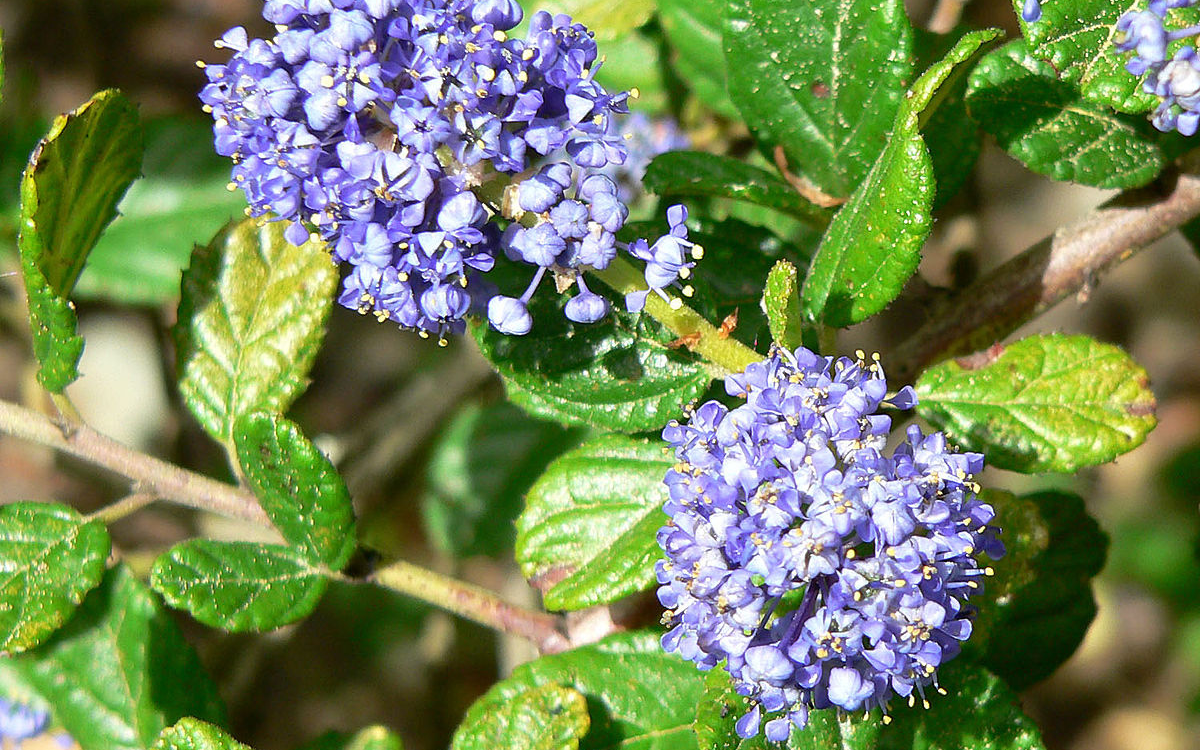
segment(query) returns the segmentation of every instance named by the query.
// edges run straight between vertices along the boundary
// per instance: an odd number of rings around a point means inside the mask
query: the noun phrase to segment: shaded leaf
[[[321,342],[339,274],[327,254],[316,242],[294,247],[284,239],[282,222],[271,222],[260,226],[254,219],[226,226],[207,247],[197,247],[184,277],[178,322],[174,329],[181,392],[188,406],[204,428],[233,454],[233,422],[239,415],[259,410],[282,413],[307,385],[307,374]]]
[[[25,682],[52,706],[56,720],[86,750],[144,750],[152,745],[164,728],[189,715],[220,724],[225,718],[217,691],[177,627],[150,592],[121,564],[109,571],[100,587],[90,593],[75,616],[47,644],[12,660]]]
[[[690,88],[697,98],[717,112],[727,117],[736,118],[738,113],[727,92],[725,62],[722,35],[724,1],[720,0],[657,0],[658,16],[664,33],[674,51],[670,61],[682,82]]]
[[[233,632],[270,630],[303,619],[315,608],[327,586],[326,578],[294,550],[278,545],[193,539],[174,546],[155,561],[151,575],[151,584],[172,607],[186,610],[204,624]]]
[[[204,244],[232,218],[240,217],[246,204],[242,191],[229,191],[229,161],[213,152],[211,122],[198,119],[165,119],[146,123],[146,150],[143,165],[144,177],[134,184],[121,202],[118,215],[95,246],[73,294],[77,299],[105,299],[130,304],[155,305],[179,298],[180,278],[195,244]]]
[[[280,416],[261,412],[252,412],[238,417],[235,423],[234,436],[239,462],[247,480],[273,524],[290,544],[313,565],[322,565],[339,572],[351,558],[357,543],[353,507],[344,482],[328,458],[307,440],[297,425]]]
[[[515,522],[530,487],[555,457],[578,444],[586,432],[580,428],[565,428],[553,423],[533,419],[511,404],[501,403],[490,406],[468,405],[451,421],[433,447],[426,475],[427,492],[422,502],[422,516],[431,540],[444,552],[458,558],[481,554],[510,557],[515,539]]]
[[[474,725],[490,715],[504,712],[511,701],[529,689],[548,685],[569,687],[586,697],[591,726],[578,745],[583,750],[690,750],[697,747],[691,725],[703,686],[703,676],[692,664],[662,651],[655,633],[635,632],[610,636],[597,643],[519,665],[508,678],[496,684],[468,710],[463,724]]]
[[[783,211],[818,226],[827,224],[832,213],[829,209],[819,207],[805,199],[784,180],[773,173],[734,158],[694,151],[672,151],[656,156],[647,169],[644,179],[646,189],[661,196],[678,197],[697,196],[720,197],[749,202]]]
[[[562,309],[569,297],[545,293],[535,295],[528,306],[534,321],[532,332],[522,337],[504,335],[477,321],[470,330],[484,355],[502,376],[509,399],[532,415],[569,425],[589,425],[615,431],[634,432],[658,429],[687,402],[702,395],[712,378],[708,368],[689,353],[667,347],[675,335],[648,316],[625,313],[623,299],[599,283],[591,290],[608,298],[612,309],[606,318],[594,324],[575,324],[565,319]],[[496,269],[489,275],[505,294],[519,295],[528,282],[528,275],[518,269]]]
[[[1164,155],[1151,125],[1142,118],[1121,115],[1084,99],[1076,85],[1057,78],[1053,66],[1029,55],[1023,41],[1017,40],[987,55],[973,71],[966,96],[970,113],[986,132],[994,136],[1001,147],[1031,170],[1058,180],[1071,181],[1102,188],[1126,188],[1142,185],[1153,179],[1164,166]]]
[[[1023,472],[1055,471],[1066,472],[1105,462],[1140,445],[1156,423],[1155,402],[1145,371],[1120,349],[1084,336],[1042,335],[1025,338],[989,355],[984,365],[968,360],[949,360],[927,370],[918,381],[918,413],[966,449],[983,452],[991,465]]]
[[[15,653],[38,645],[71,616],[86,594],[101,582],[110,548],[110,539],[104,523],[84,520],[74,509],[58,504],[19,502],[0,506],[0,653]]]
[[[591,725],[587,704],[583,694],[571,688],[553,684],[546,684],[517,692],[510,697],[504,709],[468,714],[467,720],[455,731],[450,750],[492,750],[496,748],[520,748],[524,750],[575,750]]]
[[[116,90],[102,91],[72,113],[56,118],[47,136],[38,144],[22,176],[19,245],[35,350],[40,366],[38,378],[44,387],[57,394],[78,377],[77,364],[83,348],[73,308],[68,300],[90,251],[114,215],[118,201],[139,173],[142,155],[142,136],[135,107]]]
[[[548,609],[578,609],[612,601],[654,584],[653,562],[662,556],[655,534],[667,519],[660,509],[668,496],[663,479],[672,462],[663,443],[609,435],[596,438],[555,460],[529,491],[524,512],[519,516],[516,556],[524,574],[544,591],[544,602]]]
[[[1018,498],[1007,492],[985,491],[984,499],[993,505],[1008,554],[995,565],[996,575],[987,579],[972,637],[965,646],[967,655],[982,662],[988,669],[1005,679],[1014,690],[1022,690],[1050,675],[1075,652],[1097,612],[1090,581],[1104,566],[1108,541],[1077,496],[1057,491],[1040,492]]]
[[[848,197],[865,177],[884,147],[912,67],[912,31],[901,0],[834,0],[817,4],[806,0],[730,0],[726,7],[724,37],[730,96],[757,137],[766,143],[781,145],[790,168],[833,197]]]
[[[250,750],[247,746],[235,740],[221,728],[188,716],[171,727],[165,729],[154,744],[152,750]]]

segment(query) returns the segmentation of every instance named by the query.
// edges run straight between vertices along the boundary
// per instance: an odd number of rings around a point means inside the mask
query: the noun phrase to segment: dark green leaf
[[[261,412],[251,412],[237,418],[234,429],[234,440],[240,465],[250,486],[272,522],[288,542],[312,565],[322,565],[339,572],[349,560],[356,546],[355,519],[350,497],[343,481],[329,459],[307,440],[297,425],[280,416]]]
[[[672,151],[657,156],[648,167],[644,179],[645,189],[662,196],[676,197],[699,196],[730,198],[768,207],[783,211],[818,226],[827,225],[832,212],[806,200],[784,180],[768,171],[733,158],[693,151]]]
[[[101,583],[110,547],[110,540],[106,527],[98,521],[86,521],[74,510],[63,505],[29,502],[17,502],[0,507],[0,653],[17,653],[39,644],[65,622],[89,591]]]
[[[983,498],[996,509],[996,522],[1002,529],[1007,555],[995,565],[996,575],[986,580],[983,600],[976,602],[980,610],[971,639],[966,643],[967,654],[1006,680],[1014,690],[1022,690],[1048,676],[1077,649],[1096,613],[1090,581],[1104,567],[1107,538],[1087,512],[1080,497],[1062,492],[1042,492],[1018,498],[1006,492],[986,491]]]
[[[176,545],[155,561],[151,575],[151,584],[171,606],[186,610],[204,624],[233,632],[270,630],[303,619],[315,608],[326,588],[326,578],[293,549],[279,545],[194,539]]]
[[[431,539],[443,552],[459,558],[475,555],[510,556],[515,538],[515,522],[530,486],[556,456],[578,444],[586,432],[579,428],[567,429],[553,423],[533,419],[511,404],[502,403],[487,407],[472,404],[463,409],[447,427],[433,449],[427,472],[427,493],[422,502],[422,515]]]
[[[221,728],[188,716],[171,727],[163,731],[153,746],[152,750],[250,750],[247,746],[236,741]]]
[[[259,410],[282,413],[306,386],[308,372],[323,337],[338,273],[325,250],[315,242],[296,247],[284,240],[282,222],[272,222],[261,226],[253,219],[226,226],[207,247],[197,247],[184,277],[178,324],[174,328],[181,391],[188,406],[206,430],[233,454],[233,422],[239,415]]]
[[[216,689],[170,616],[160,607],[155,597],[122,564],[108,572],[102,585],[88,595],[77,614],[47,644],[12,660],[28,685],[51,704],[56,719],[84,750],[144,750],[151,746],[164,728],[189,715],[217,723],[224,722],[223,710]]]
[[[1124,67],[1132,55],[1117,51],[1114,44],[1119,35],[1115,28],[1116,22],[1125,11],[1132,9],[1145,10],[1144,3],[1131,3],[1126,0],[1058,0],[1043,4],[1042,19],[1032,24],[1021,20],[1022,32],[1032,56],[1051,65],[1061,79],[1076,86],[1088,101],[1132,114],[1147,113],[1157,105],[1159,99],[1143,90],[1140,78],[1129,73]],[[1180,29],[1200,23],[1200,8],[1181,8],[1170,11],[1166,25],[1168,29]],[[1171,52],[1188,42],[1180,40],[1170,46]],[[1013,0],[1018,15],[1023,0]]]
[[[981,451],[992,466],[1030,473],[1046,471],[1072,472],[1081,467],[1103,463],[1140,445],[1156,423],[1156,403],[1144,370],[1119,348],[1083,336],[1035,335],[989,353],[984,364],[973,359],[946,361],[927,370],[918,381],[919,413],[966,449]]]
[[[594,324],[575,324],[565,319],[562,309],[568,297],[547,292],[535,295],[529,306],[534,322],[531,334],[519,337],[498,333],[482,322],[470,327],[482,353],[500,373],[510,400],[533,415],[570,425],[589,425],[615,431],[636,432],[659,429],[669,418],[678,414],[685,403],[703,394],[712,378],[709,369],[689,353],[666,346],[675,336],[647,315],[626,314],[623,299],[596,281],[591,290],[608,298],[612,309],[606,319]],[[519,295],[529,279],[527,274],[506,278],[499,267],[490,274],[505,294]]]
[[[27,293],[35,353],[40,364],[38,379],[51,392],[60,392],[78,376],[77,366],[84,342],[78,335],[74,310],[68,300],[90,251],[115,213],[118,201],[139,173],[142,155],[142,136],[135,107],[116,90],[102,91],[72,113],[58,117],[31,157],[22,178],[19,245]]]
[[[877,712],[866,718],[859,715],[841,715],[835,710],[812,711],[808,724],[803,731],[793,731],[786,743],[770,742],[761,731],[756,737],[744,740],[737,736],[734,730],[735,723],[748,709],[745,698],[737,694],[727,672],[722,666],[706,672],[703,694],[698,704],[694,726],[700,750],[775,750],[785,748],[789,750],[873,750],[878,746],[880,733],[883,725]]]
[[[611,636],[597,643],[552,656],[545,656],[517,667],[510,677],[496,684],[469,709],[463,724],[474,725],[492,714],[504,713],[509,702],[532,688],[551,684],[567,687],[585,695],[591,727],[579,744],[581,750],[691,750],[697,747],[691,725],[703,686],[702,674],[690,663],[662,651],[656,633],[636,632]]]
[[[657,5],[662,29],[674,51],[670,61],[682,82],[692,90],[696,97],[720,114],[730,117],[738,117],[738,112],[726,91],[726,75],[722,34],[724,1],[720,0],[658,0]]]
[[[1017,40],[985,56],[971,75],[966,101],[972,116],[1007,152],[1031,170],[1058,180],[1071,181],[1102,188],[1126,188],[1142,185],[1153,179],[1163,167],[1165,157],[1150,125],[1142,118],[1116,114],[1103,106],[1086,101],[1075,84],[1056,78],[1052,65],[1029,55],[1023,41]]]
[[[865,177],[884,147],[912,67],[912,31],[901,0],[835,0],[819,3],[803,0],[731,0],[726,7],[724,38],[731,97],[760,141],[782,146],[791,172],[800,175],[832,197],[848,197]]]
[[[232,218],[240,216],[246,204],[242,191],[229,191],[229,162],[213,152],[211,122],[172,119],[146,123],[146,151],[143,167],[144,177],[132,186],[120,204],[118,216],[102,236],[89,257],[74,294],[77,298],[111,300],[128,304],[155,305],[179,298],[180,278],[195,245],[207,243],[218,230]]]
[[[1045,750],[1037,725],[1022,712],[1016,695],[1001,679],[987,671],[960,659],[943,666],[939,671],[940,684],[947,694],[940,695],[929,692],[930,710],[922,710],[919,704],[913,709],[897,707],[894,713],[894,724],[883,729],[879,750],[961,750],[965,748],[987,748],[991,750]]]
[[[768,275],[763,294],[763,302],[770,328],[772,339],[781,346],[788,349],[794,349],[802,344],[802,335],[803,321],[800,307],[798,273],[795,266],[786,261],[778,261]]]
[[[493,750],[497,748],[519,748],[523,750],[575,750],[591,725],[587,704],[583,694],[572,688],[553,684],[546,684],[517,692],[510,697],[502,710],[472,713],[456,731],[452,741],[451,750]]]
[[[632,31],[646,22],[653,13],[653,4],[638,0],[534,0],[526,5],[526,10],[530,15],[536,10],[547,10],[553,13],[564,13],[571,16],[572,20],[587,27],[599,41],[612,41]]]
[[[921,249],[931,227],[931,211],[934,192],[934,175],[928,151],[919,131],[942,95],[948,79],[985,44],[999,35],[994,29],[966,34],[942,60],[929,67],[909,90],[900,107],[890,140],[866,179],[836,216],[818,249],[802,291],[802,304],[807,318],[814,323],[842,327],[857,323],[881,311],[896,297],[918,266]]]
[[[653,561],[662,556],[655,535],[666,519],[661,510],[667,495],[663,479],[672,462],[662,442],[642,441],[609,434],[593,440],[555,460],[529,492],[525,512],[519,517],[516,556],[524,574],[544,591],[545,606],[550,609],[578,609],[612,601],[654,584]]]

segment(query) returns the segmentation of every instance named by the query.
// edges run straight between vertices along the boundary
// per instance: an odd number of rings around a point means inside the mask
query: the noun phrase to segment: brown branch
[[[899,382],[909,382],[927,366],[943,359],[987,348],[1033,318],[1072,295],[1087,295],[1101,274],[1200,214],[1200,175],[1187,173],[1164,177],[1150,186],[1122,193],[1078,221],[1065,226],[958,293],[934,310],[931,318],[891,352],[892,369]]]
[[[178,504],[270,527],[269,520],[252,493],[241,488],[208,478],[132,449],[84,425],[76,424],[60,425],[38,412],[0,400],[0,432],[58,450],[117,473],[134,481],[139,493],[168,499]]]

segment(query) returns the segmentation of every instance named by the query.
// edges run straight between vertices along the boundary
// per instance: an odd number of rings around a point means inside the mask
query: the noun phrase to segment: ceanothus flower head
[[[767,358],[726,379],[726,392],[745,402],[733,408],[714,400],[688,410],[689,423],[669,422],[662,435],[675,451],[676,464],[666,474],[668,522],[657,535],[666,557],[656,565],[659,598],[665,608],[663,645],[707,670],[724,661],[737,691],[748,700],[747,712],[735,723],[739,737],[755,736],[766,715],[765,734],[772,741],[785,741],[793,728],[806,726],[809,710],[836,707],[849,712],[886,706],[893,696],[909,698],[936,684],[936,671],[971,633],[971,598],[982,591],[981,579],[992,572],[974,558],[980,552],[996,560],[1004,553],[990,506],[979,500],[972,476],[983,468],[981,454],[952,452],[941,433],[926,434],[914,424],[892,451],[885,450],[891,419],[878,413],[882,406],[904,409],[916,404],[915,391],[906,387],[889,399],[879,360],[822,357],[802,347],[792,352],[775,347]]]
[[[1170,10],[1195,5],[1196,0],[1150,0],[1146,10],[1129,10],[1121,16],[1115,27],[1114,43],[1118,52],[1134,54],[1125,66],[1129,73],[1141,77],[1143,90],[1161,99],[1151,118],[1155,127],[1165,132],[1175,130],[1184,135],[1193,135],[1200,125],[1200,68],[1193,45],[1184,46],[1168,58],[1168,48],[1173,42],[1200,36],[1200,26],[1170,29],[1167,15]]]
[[[595,199],[569,195],[595,170],[624,162],[626,153],[616,119],[627,112],[627,92],[609,93],[593,79],[601,61],[591,32],[564,15],[534,14],[525,39],[509,35],[524,16],[517,0],[266,0],[262,16],[277,27],[271,39],[252,39],[242,27],[230,30],[215,45],[234,53],[226,64],[201,65],[208,80],[199,97],[213,117],[215,149],[233,160],[232,185],[245,191],[251,215],[285,221],[285,238],[298,245],[314,235],[328,243],[336,259],[352,266],[339,299],[351,308],[439,337],[462,330],[467,312],[483,313],[496,290],[484,278],[498,261],[524,262],[541,272],[552,266],[573,271],[605,267],[616,253],[614,237],[628,211],[606,192]],[[517,185],[519,209],[546,215],[510,248],[493,220],[506,208],[480,199],[484,181],[507,181],[536,170],[537,176]],[[505,301],[488,317],[501,331],[527,332],[521,306]],[[590,293],[570,308],[575,320],[593,320],[602,307]]]

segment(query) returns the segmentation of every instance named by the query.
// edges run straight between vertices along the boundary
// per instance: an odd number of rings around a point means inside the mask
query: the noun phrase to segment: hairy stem
[[[1104,272],[1200,214],[1200,174],[1186,173],[1163,178],[1148,187],[1124,192],[1081,219],[1062,228],[961,291],[936,309],[933,316],[890,353],[891,371],[903,382],[908,382],[929,365],[946,358],[985,349],[1025,323],[1073,294],[1086,295]]]
[[[544,653],[554,653],[570,648],[570,643],[560,629],[560,619],[553,615],[527,610],[504,601],[490,591],[434,572],[404,561],[395,561],[373,572],[367,580],[380,586],[427,602],[452,613],[494,629],[530,640]]]
[[[119,500],[92,513],[88,518],[101,521],[107,526],[151,504],[159,499],[155,493],[135,492]]]
[[[645,311],[677,335],[690,349],[729,373],[742,372],[750,363],[762,360],[763,356],[730,336],[723,336],[719,330],[687,305],[674,308],[652,291],[646,298]],[[621,294],[647,289],[642,274],[631,264],[618,256],[603,270],[593,270],[592,273]]]
[[[40,413],[0,400],[0,432],[61,451],[134,480],[138,485],[140,493],[155,495],[182,505],[268,526],[269,520],[249,491],[186,470],[123,445],[83,424],[59,425]]]

